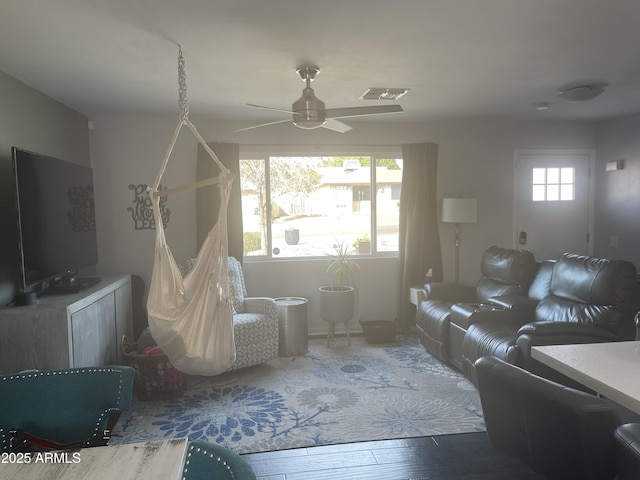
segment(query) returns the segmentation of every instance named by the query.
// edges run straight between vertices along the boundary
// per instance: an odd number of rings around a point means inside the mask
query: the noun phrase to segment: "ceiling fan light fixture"
[[[577,102],[588,101],[594,99],[603,93],[607,84],[605,83],[594,83],[590,84],[576,84],[558,89],[556,94],[561,98],[568,101]]]
[[[316,97],[314,91],[310,86],[311,82],[321,70],[316,66],[299,66],[296,71],[300,77],[306,84],[301,97],[292,104],[291,110],[286,110],[254,104],[246,104],[253,107],[262,108],[292,115],[292,119],[275,121],[240,129],[234,132],[239,132],[270,125],[288,122],[292,122],[297,127],[310,130],[322,127],[340,133],[344,133],[349,131],[353,128],[339,120],[347,118],[403,112],[402,107],[397,104],[325,109],[325,103]],[[379,98],[388,99],[397,98],[405,93],[408,89],[385,89],[385,95]]]
[[[359,99],[368,100],[395,100],[401,97],[407,93],[410,90],[406,88],[381,88],[378,87],[374,88],[368,88],[364,93],[360,95]]]
[[[313,129],[321,127],[325,124],[326,119],[325,110],[325,103],[316,97],[312,88],[308,87],[303,90],[302,96],[292,104],[293,119],[293,123],[297,126],[304,129]]]
[[[293,124],[298,127],[302,129],[307,129],[309,130],[319,128],[323,126],[326,122],[327,121],[306,120],[302,119],[304,120],[293,120]]]

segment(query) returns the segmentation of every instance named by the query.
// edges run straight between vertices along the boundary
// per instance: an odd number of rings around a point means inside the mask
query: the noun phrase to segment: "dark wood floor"
[[[477,433],[449,435],[408,439],[377,441],[325,446],[249,454],[243,456],[252,466],[259,480],[544,480],[517,460],[507,457],[492,446],[485,433]]]

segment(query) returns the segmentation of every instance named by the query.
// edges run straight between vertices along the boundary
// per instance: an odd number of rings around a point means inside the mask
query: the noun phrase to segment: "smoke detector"
[[[545,111],[550,109],[550,103],[545,101],[539,101],[541,102],[536,102],[531,105],[535,110],[540,111]]]
[[[575,102],[588,101],[595,98],[603,93],[607,84],[606,82],[591,82],[587,83],[574,83],[560,87],[557,91],[557,95],[564,100]]]
[[[365,100],[395,100],[401,97],[407,93],[409,89],[403,88],[369,88],[358,98]]]

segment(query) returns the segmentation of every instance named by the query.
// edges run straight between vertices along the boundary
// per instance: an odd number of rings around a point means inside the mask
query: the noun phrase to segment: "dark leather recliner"
[[[633,314],[631,309],[634,295],[637,289],[637,274],[635,266],[631,262],[619,260],[603,259],[566,253],[553,264],[548,294],[537,303],[533,311],[519,310],[470,326],[465,335],[462,348],[464,374],[475,383],[474,363],[483,356],[495,356],[543,376],[564,381],[553,371],[530,357],[531,346],[539,345],[570,344],[628,340],[633,339]]]
[[[476,364],[479,391],[488,435],[494,445],[508,454],[516,457],[550,480],[614,480],[616,473],[616,444],[614,440],[614,432],[621,422],[614,406],[606,400],[545,379],[494,357],[482,357]]]
[[[549,292],[552,271],[555,261],[549,260],[540,263],[526,295],[503,295],[489,298],[487,304],[456,304],[451,307],[451,350],[452,354],[451,363],[475,382],[473,364],[465,360],[463,353],[464,341],[468,328],[477,323],[492,322],[494,328],[486,334],[494,341],[498,341],[504,336],[510,339],[515,328],[530,322],[534,319],[535,308],[540,300],[547,296]],[[501,342],[502,350],[497,350],[492,353],[511,363],[516,363],[517,357],[517,351],[510,342]]]
[[[618,475],[617,480],[638,480],[640,477],[640,423],[629,423],[618,427],[615,432],[614,436],[617,447],[617,459]]]
[[[439,282],[427,283],[424,287],[424,299],[417,308],[416,321],[416,328],[421,342],[429,352],[447,363],[450,355],[449,333],[450,323],[450,313],[452,305],[456,303],[486,303],[490,297],[501,295],[525,295],[536,268],[536,263],[532,253],[528,251],[521,251],[492,246],[483,253],[480,266],[482,275],[475,287],[453,283]]]

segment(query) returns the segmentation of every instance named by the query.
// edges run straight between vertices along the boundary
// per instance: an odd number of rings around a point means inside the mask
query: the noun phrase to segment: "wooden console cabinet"
[[[106,365],[123,363],[119,346],[121,335],[133,336],[131,281],[130,275],[104,276],[99,283],[86,290],[76,294],[46,295],[39,298],[37,304],[29,306],[0,308],[0,374],[11,373],[29,369],[43,370]]]

